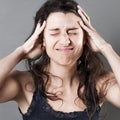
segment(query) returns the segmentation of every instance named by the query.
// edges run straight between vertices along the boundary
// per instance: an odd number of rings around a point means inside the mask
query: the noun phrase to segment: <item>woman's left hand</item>
[[[90,20],[90,19],[87,14],[83,11],[81,7],[78,5],[78,12],[81,17],[81,21],[80,19],[79,24],[81,26],[84,31],[86,31],[87,35],[87,37],[89,44],[93,51],[97,52],[101,52],[104,46],[106,46],[108,44],[97,32],[92,26]]]

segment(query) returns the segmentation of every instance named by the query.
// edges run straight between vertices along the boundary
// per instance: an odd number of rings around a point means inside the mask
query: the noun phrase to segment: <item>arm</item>
[[[16,97],[17,93],[19,93],[20,86],[19,86],[16,78],[16,81],[14,77],[16,74],[17,76],[16,71],[12,71],[12,70],[15,66],[22,58],[24,54],[23,53],[22,49],[20,47],[18,48],[10,54],[9,55],[5,57],[0,60],[0,102],[4,102]]]
[[[101,52],[105,57],[109,63],[113,71],[118,84],[120,87],[120,56],[115,52],[110,44],[108,44],[104,46],[103,47],[101,50]]]
[[[78,6],[78,13],[80,14],[81,18],[81,20],[79,22],[80,27],[81,27],[86,31],[88,36],[88,40],[89,44],[93,51],[98,52],[99,52],[106,58],[110,65],[112,69],[113,73],[109,75],[106,79],[110,78],[108,79],[111,81],[112,81],[110,88],[108,83],[107,88],[109,88],[107,91],[107,93],[105,97],[106,97],[106,100],[110,102],[116,106],[120,108],[120,58],[118,54],[117,56],[117,53],[113,50],[112,46],[103,39],[92,26],[90,22],[90,20],[86,13],[79,7],[81,6]],[[114,79],[113,77],[114,75]]]
[[[18,77],[20,73],[18,72],[20,71],[13,71],[8,74],[10,75],[7,75],[6,80],[5,78],[0,89],[0,103],[5,102],[12,100],[15,100],[18,95],[20,92],[21,90],[22,92],[21,87],[21,86],[18,81]]]
[[[20,72],[13,71],[12,73],[13,68],[17,65],[15,64],[18,64],[22,59],[29,58],[33,58],[41,54],[42,52],[42,44],[38,44],[38,39],[39,35],[43,30],[45,26],[45,21],[41,27],[39,22],[38,25],[37,25],[35,30],[33,34],[23,45],[19,47],[14,51],[12,53],[5,57],[0,60],[0,102],[8,101],[11,100],[15,99],[15,97],[19,94],[21,87],[20,89],[19,80],[18,82]]]
[[[18,48],[10,54],[7,56],[1,59],[0,60],[0,88],[1,88],[4,81],[8,75],[19,61],[23,58],[24,54],[22,48],[20,47]]]
[[[115,52],[110,44],[103,46],[102,50],[101,51],[101,52],[105,57],[109,63],[112,69],[113,73],[112,73],[108,76],[112,83],[110,84],[113,85],[109,87],[108,85],[108,90],[106,96],[106,100],[118,107],[120,108],[120,59],[119,54],[118,56],[116,52]]]

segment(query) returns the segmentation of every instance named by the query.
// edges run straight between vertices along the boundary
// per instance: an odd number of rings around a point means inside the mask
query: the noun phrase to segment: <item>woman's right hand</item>
[[[31,59],[35,58],[39,56],[40,56],[44,49],[42,43],[40,44],[38,40],[39,36],[44,29],[46,24],[46,22],[45,20],[41,26],[39,21],[34,32],[30,38],[21,46],[23,50],[25,55],[24,58]]]

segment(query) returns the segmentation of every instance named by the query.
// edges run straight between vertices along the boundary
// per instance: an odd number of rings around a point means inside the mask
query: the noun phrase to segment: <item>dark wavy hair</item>
[[[93,52],[88,43],[89,42],[86,42],[86,43],[83,47],[83,52],[81,56],[80,56],[78,60],[77,69],[79,73],[80,79],[79,86],[77,92],[79,98],[82,99],[82,100],[87,107],[89,118],[91,119],[100,103],[102,95],[98,94],[98,92],[96,88],[96,86],[98,78],[105,74],[105,71],[102,63],[99,57],[98,53]],[[49,1],[45,2],[37,12],[36,14],[34,26],[33,30],[32,34],[33,33],[35,29],[38,22],[40,21],[41,23],[42,24],[44,20],[46,20],[51,13],[56,12],[60,12],[67,13],[71,12],[80,17],[77,11],[78,11],[77,5],[79,4],[74,1],[75,0],[47,0]],[[40,91],[43,96],[49,97],[47,94],[46,87],[47,83],[49,80],[49,73],[48,73],[43,69],[50,63],[50,59],[47,54],[46,51],[44,51],[41,56],[36,59],[31,59],[27,60],[27,63],[29,67],[29,69],[33,76],[35,81],[38,86]],[[43,33],[41,33],[39,37],[39,42],[42,43],[43,41]],[[84,36],[86,40],[87,41],[87,34],[84,30]],[[82,87],[84,87],[84,91],[82,92],[80,91]],[[48,79],[46,83],[44,79]]]

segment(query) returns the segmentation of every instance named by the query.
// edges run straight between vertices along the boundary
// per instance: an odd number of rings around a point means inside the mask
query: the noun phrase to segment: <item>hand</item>
[[[30,38],[22,45],[23,51],[24,49],[25,58],[27,58],[32,59],[37,57],[40,56],[44,49],[42,43],[40,44],[38,40],[39,36],[44,29],[46,24],[45,20],[42,25],[41,27],[40,23],[39,21],[34,32]]]
[[[78,5],[78,12],[81,17],[81,21],[80,19],[79,24],[81,26],[84,31],[86,31],[86,32],[88,36],[87,35],[88,43],[92,49],[93,51],[97,52],[101,52],[104,46],[106,46],[108,44],[97,32],[92,26],[90,20],[90,19],[87,14],[83,11],[81,7]]]

